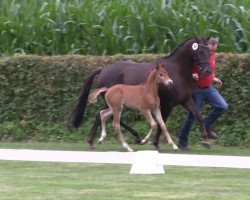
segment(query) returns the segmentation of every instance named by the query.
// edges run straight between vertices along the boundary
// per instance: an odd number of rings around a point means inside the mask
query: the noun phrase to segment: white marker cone
[[[131,167],[130,174],[165,174],[164,168],[162,164],[160,164],[159,159],[159,155],[158,151],[139,151],[135,153],[134,160]]]

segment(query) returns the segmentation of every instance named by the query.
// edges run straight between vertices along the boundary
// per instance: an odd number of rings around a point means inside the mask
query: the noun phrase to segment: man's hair
[[[208,40],[208,44],[209,44],[213,45],[218,44],[219,38],[217,37],[218,38],[210,37]]]

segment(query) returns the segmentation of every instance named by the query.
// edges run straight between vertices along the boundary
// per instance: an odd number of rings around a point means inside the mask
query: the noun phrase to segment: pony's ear
[[[199,42],[198,38],[194,32],[193,31],[194,40],[195,38],[196,42]]]
[[[160,66],[160,64],[157,64],[155,68],[157,70],[159,70]]]
[[[212,37],[211,33],[208,37],[205,37],[206,41],[207,41]]]

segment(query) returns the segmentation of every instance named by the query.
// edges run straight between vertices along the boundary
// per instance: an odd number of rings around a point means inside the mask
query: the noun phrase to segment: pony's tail
[[[78,128],[80,125],[82,121],[83,117],[86,107],[88,99],[89,94],[91,89],[92,84],[93,86],[93,81],[95,76],[101,73],[102,69],[103,68],[99,68],[94,70],[86,77],[86,78],[79,97],[78,100],[78,102],[68,120],[67,123],[70,129],[71,128]]]
[[[105,92],[109,89],[106,87],[102,87],[104,88],[97,89],[93,91],[90,95],[89,100],[90,103],[96,103],[97,101],[97,97],[103,92]]]

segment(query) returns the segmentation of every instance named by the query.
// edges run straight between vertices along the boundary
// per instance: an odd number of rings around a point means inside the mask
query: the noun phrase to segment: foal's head
[[[173,82],[171,78],[170,78],[166,69],[165,68],[165,64],[161,63],[162,64],[157,64],[155,68],[156,72],[156,74],[157,78],[156,76],[157,82],[159,82],[160,84],[160,82],[166,85],[171,85]]]

